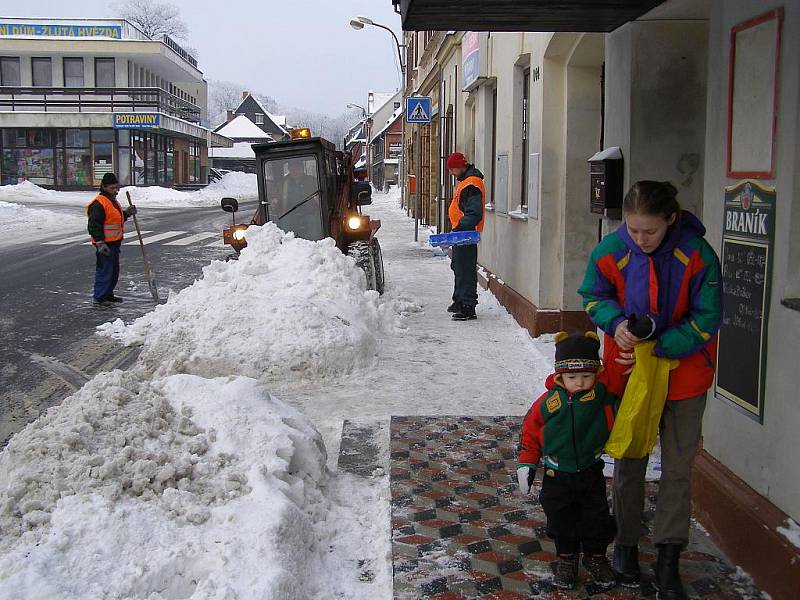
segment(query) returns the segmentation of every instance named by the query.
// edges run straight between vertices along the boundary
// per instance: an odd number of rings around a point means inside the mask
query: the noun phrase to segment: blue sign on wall
[[[431,97],[410,97],[406,99],[406,123],[431,123]]]
[[[66,24],[24,24],[0,22],[0,35],[13,36],[65,37],[83,38],[88,37],[103,37],[117,39],[122,39],[122,27],[109,25],[88,25]]]
[[[123,129],[145,129],[160,127],[160,113],[143,113],[135,112],[133,113],[113,113],[113,124],[114,128]]]

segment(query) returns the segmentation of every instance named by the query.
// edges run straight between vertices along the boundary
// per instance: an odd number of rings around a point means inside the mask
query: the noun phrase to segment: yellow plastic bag
[[[661,417],[666,400],[669,383],[669,372],[678,366],[680,361],[653,356],[654,341],[639,343],[635,348],[635,363],[625,389],[612,431],[606,445],[606,451],[612,458],[643,458],[652,452],[656,442]]]

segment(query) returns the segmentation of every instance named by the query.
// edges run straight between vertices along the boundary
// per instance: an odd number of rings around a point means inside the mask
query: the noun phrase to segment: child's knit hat
[[[601,368],[601,362],[599,357],[600,341],[596,333],[591,331],[584,334],[569,335],[562,331],[555,335],[556,350],[555,355],[555,370],[556,374],[571,372],[598,372]]]

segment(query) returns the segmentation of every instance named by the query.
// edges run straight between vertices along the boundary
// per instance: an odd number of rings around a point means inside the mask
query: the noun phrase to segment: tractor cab
[[[234,213],[234,224],[223,232],[224,240],[238,253],[246,245],[247,227],[260,225],[271,221],[284,231],[294,232],[297,237],[315,241],[329,237],[334,239],[341,251],[351,255],[365,272],[368,288],[383,292],[383,267],[380,246],[375,235],[381,223],[362,214],[361,207],[372,203],[370,183],[362,180],[366,173],[354,173],[350,156],[337,151],[333,144],[321,138],[314,138],[305,130],[294,130],[292,140],[252,145],[256,157],[259,204],[248,226],[235,223],[235,212],[238,208],[228,199],[223,200],[222,209]]]

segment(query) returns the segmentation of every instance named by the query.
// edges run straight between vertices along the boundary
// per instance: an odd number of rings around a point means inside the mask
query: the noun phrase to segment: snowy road
[[[126,225],[127,241],[122,253],[120,282],[116,292],[126,300],[120,307],[101,309],[91,305],[94,258],[85,231],[58,232],[47,236],[38,231],[26,243],[0,246],[0,354],[3,358],[0,368],[0,447],[16,432],[45,409],[73,391],[84,370],[87,375],[128,363],[132,357],[110,341],[93,335],[96,326],[117,316],[129,320],[153,309],[147,285],[143,283],[141,254],[137,245],[133,224]],[[230,216],[215,207],[192,207],[184,210],[143,208],[139,215],[147,246],[148,257],[152,262],[162,296],[166,297],[168,290],[180,290],[199,276],[202,266],[229,253],[220,243],[221,231],[229,222]],[[51,204],[41,205],[74,220],[83,207]],[[68,384],[70,369],[78,371],[77,379]],[[242,208],[242,214],[250,214],[252,208],[248,205]],[[29,203],[33,209],[40,205]]]

